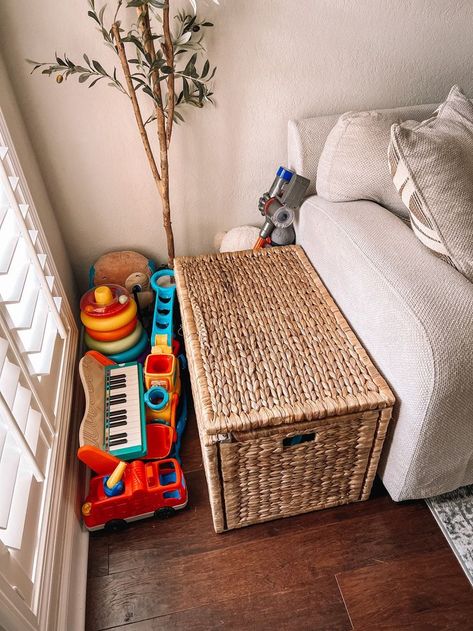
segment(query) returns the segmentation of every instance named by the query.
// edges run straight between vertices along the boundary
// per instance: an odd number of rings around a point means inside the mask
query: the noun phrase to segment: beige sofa
[[[297,238],[358,336],[398,397],[395,412],[379,471],[382,481],[395,501],[432,496],[473,482],[473,285],[457,271],[436,257],[420,243],[408,225],[390,211],[371,201],[330,202],[316,195],[316,178],[317,164],[327,136],[339,117],[327,116],[290,122],[288,140],[289,167],[311,179],[311,195],[301,207],[296,228]],[[423,120],[433,112],[435,106],[427,105],[394,110],[401,119]]]

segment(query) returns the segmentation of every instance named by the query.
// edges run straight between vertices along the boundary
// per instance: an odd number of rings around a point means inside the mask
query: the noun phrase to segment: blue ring
[[[107,356],[117,363],[124,363],[134,361],[143,353],[146,348],[148,344],[148,337],[144,328],[140,339],[136,345],[126,351],[116,354]]]
[[[174,277],[174,271],[171,269],[163,269],[154,273],[151,277],[150,281],[152,289],[156,292],[164,290],[169,290],[174,291],[174,287],[170,288],[166,287],[161,287],[157,282],[159,278],[167,276]]]
[[[144,400],[145,404],[151,409],[155,411],[159,411],[165,408],[169,401],[169,393],[164,387],[160,386],[153,386],[145,393]],[[162,401],[158,403],[154,403],[150,400],[152,396],[159,393],[162,397]]]

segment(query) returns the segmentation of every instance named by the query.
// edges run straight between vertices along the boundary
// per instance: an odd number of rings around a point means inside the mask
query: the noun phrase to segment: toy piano
[[[79,362],[79,372],[84,390],[86,402],[85,412],[79,430],[79,446],[92,445],[124,460],[131,460],[142,457],[146,454],[147,448],[143,392],[142,366],[136,362],[116,364],[98,353],[90,351]]]

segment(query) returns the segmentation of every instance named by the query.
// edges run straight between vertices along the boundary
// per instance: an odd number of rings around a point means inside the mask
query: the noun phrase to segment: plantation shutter
[[[72,342],[77,338],[70,333],[75,327],[24,177],[0,110],[0,576],[2,589],[9,587],[25,604],[32,624],[37,608],[44,550],[50,516],[48,512],[55,465],[55,449],[61,424],[70,421],[61,417],[65,362],[70,360]]]

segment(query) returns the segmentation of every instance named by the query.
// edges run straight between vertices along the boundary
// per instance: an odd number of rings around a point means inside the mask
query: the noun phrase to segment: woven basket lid
[[[175,265],[176,280],[195,401],[203,430],[209,434],[236,432],[389,407],[394,404],[394,398],[386,383],[373,364],[299,246],[176,258]]]

